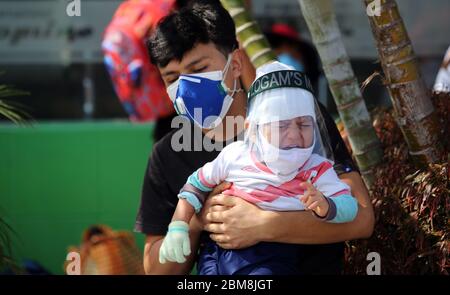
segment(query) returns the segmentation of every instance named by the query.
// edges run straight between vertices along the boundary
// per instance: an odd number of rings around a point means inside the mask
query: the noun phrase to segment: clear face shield
[[[325,124],[318,105],[311,92],[301,88],[289,87],[269,90],[257,94],[249,101],[247,114],[247,127],[245,139],[256,159],[264,164],[274,173],[280,176],[291,177],[296,175],[301,168],[308,160],[313,153],[333,161],[332,153]]]
[[[278,149],[287,150],[293,148],[301,148],[303,149],[310,148],[314,145],[315,131],[315,124],[312,116],[306,115],[284,120],[274,121],[257,125],[258,132],[258,136],[260,140],[265,140]]]

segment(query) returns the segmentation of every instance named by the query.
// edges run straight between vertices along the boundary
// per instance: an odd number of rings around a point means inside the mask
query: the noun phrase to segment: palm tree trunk
[[[373,181],[373,170],[382,158],[382,152],[380,144],[373,127],[371,119],[361,93],[358,83],[356,79],[343,43],[331,0],[299,0],[300,6],[316,47],[317,47],[329,85],[338,109],[339,114],[347,133],[352,150],[367,186],[370,187]]]
[[[418,64],[409,38],[402,19],[399,13],[395,0],[381,0],[380,12],[379,16],[368,16],[369,20],[376,43],[388,88],[394,109],[396,118],[408,145],[410,154],[416,164],[421,165],[435,162],[439,157],[438,132],[438,123],[430,97],[429,93],[421,77]],[[364,0],[367,7],[373,0]]]
[[[256,67],[260,66],[271,61],[275,61],[276,57],[265,37],[260,30],[258,25],[252,18],[247,11],[242,0],[221,0],[222,5],[226,8],[232,17],[235,23],[237,35],[242,47],[244,48],[252,64]]]

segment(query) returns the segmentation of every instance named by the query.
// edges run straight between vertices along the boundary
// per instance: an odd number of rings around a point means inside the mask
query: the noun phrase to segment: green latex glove
[[[182,221],[174,221],[169,224],[168,231],[166,235],[160,248],[159,255],[159,261],[162,265],[168,261],[173,262],[182,263],[186,262],[186,257],[191,253],[189,235],[189,226],[186,222]]]

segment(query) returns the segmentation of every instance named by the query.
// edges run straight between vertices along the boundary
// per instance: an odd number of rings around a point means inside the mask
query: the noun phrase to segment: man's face
[[[213,71],[223,71],[227,62],[228,57],[218,50],[212,42],[205,44],[199,43],[184,55],[181,61],[175,60],[170,61],[165,67],[159,67],[160,73],[166,87],[170,86],[174,82],[178,79],[181,74],[191,74],[208,72]],[[231,55],[231,59],[228,70],[225,74],[224,79],[225,84],[230,89],[234,89],[234,81],[236,81],[236,86],[238,90],[241,86],[239,78],[241,74],[241,54],[239,50],[235,50]],[[246,97],[243,92],[235,93],[233,102],[228,111],[227,116],[232,117],[234,121],[237,116],[245,117]],[[215,134],[221,134],[225,137],[225,125],[223,121],[215,130]],[[227,134],[226,137],[237,135],[244,126],[237,127],[232,123],[234,134]],[[228,118],[224,118],[229,122]],[[204,132],[208,131],[204,128]]]

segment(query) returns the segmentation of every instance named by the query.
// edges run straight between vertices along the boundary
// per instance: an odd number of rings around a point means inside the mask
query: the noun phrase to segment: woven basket
[[[80,248],[73,247],[69,248],[69,252],[79,252],[81,259],[81,274],[86,275],[137,275],[144,274],[142,255],[136,244],[133,236],[130,232],[124,231],[114,231],[109,227],[105,225],[95,225],[87,229],[83,234]]]

